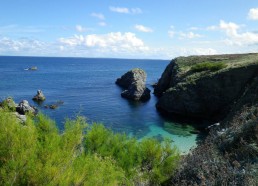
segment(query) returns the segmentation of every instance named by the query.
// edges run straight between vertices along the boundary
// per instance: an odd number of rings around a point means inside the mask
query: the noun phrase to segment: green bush
[[[194,65],[194,66],[191,67],[191,70],[194,72],[209,71],[217,71],[226,67],[227,65],[225,63],[221,62],[202,62],[204,63],[199,63]]]
[[[86,147],[85,149],[87,154],[92,154],[96,153],[102,157],[110,157],[114,159],[119,167],[121,167],[125,171],[127,179],[134,180],[137,182],[141,182],[141,180],[147,180],[152,183],[158,184],[164,181],[173,175],[175,169],[179,160],[179,154],[177,148],[171,148],[171,144],[167,139],[163,145],[159,143],[156,139],[145,139],[139,142],[134,138],[130,138],[123,134],[115,134],[110,130],[106,129],[103,125],[95,124],[87,131],[85,141]]]
[[[61,134],[57,128],[55,122],[41,114],[32,119],[31,117],[27,116],[27,121],[23,124],[19,123],[12,112],[1,110],[0,115],[0,185],[130,185],[138,183],[142,183],[159,184],[172,176],[179,160],[179,154],[176,148],[171,148],[171,144],[168,141],[163,145],[152,139],[147,139],[140,142],[123,134],[115,134],[110,130],[106,129],[103,125],[95,124],[89,127],[83,117],[78,117],[74,120],[66,120],[65,125],[65,129]]]

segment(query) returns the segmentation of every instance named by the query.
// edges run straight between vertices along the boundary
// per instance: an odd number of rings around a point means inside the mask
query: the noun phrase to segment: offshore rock
[[[40,102],[45,100],[46,99],[42,91],[40,90],[38,90],[37,93],[33,98],[34,101],[36,101]]]
[[[124,90],[121,94],[122,97],[132,100],[137,100],[146,101],[150,99],[150,90],[147,88],[146,88],[144,83],[140,81],[138,82],[136,82],[129,86],[128,90]]]
[[[137,68],[133,69],[124,74],[121,78],[118,78],[115,83],[125,89],[121,94],[121,96],[127,99],[138,101],[148,101],[146,100],[150,99],[150,91],[146,86],[146,77],[147,77],[146,73],[142,69]]]

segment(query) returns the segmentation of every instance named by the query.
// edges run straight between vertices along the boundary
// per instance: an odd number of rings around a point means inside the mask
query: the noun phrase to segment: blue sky
[[[179,56],[207,54],[258,52],[258,0],[162,0],[158,1],[142,0],[69,0],[2,0],[0,4],[0,55],[45,56],[90,57],[141,58],[170,59]]]

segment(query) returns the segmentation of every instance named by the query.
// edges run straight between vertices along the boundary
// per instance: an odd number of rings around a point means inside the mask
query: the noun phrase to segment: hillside
[[[209,134],[205,141],[184,158],[181,163],[181,166],[176,175],[167,182],[167,185],[258,185],[258,97],[258,54],[243,54],[241,55],[192,56],[176,58],[168,65],[157,85],[155,93],[160,98],[156,106],[160,110],[167,113],[171,116],[175,114],[187,118],[198,118],[204,120],[216,121],[218,123],[209,128]]]

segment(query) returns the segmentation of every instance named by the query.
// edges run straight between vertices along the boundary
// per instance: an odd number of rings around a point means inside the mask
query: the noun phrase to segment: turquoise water
[[[167,118],[162,117],[155,109],[156,97],[152,95],[150,101],[143,103],[139,103],[126,100],[120,97],[122,89],[115,84],[115,80],[129,70],[136,67],[144,69],[147,73],[147,86],[153,91],[151,86],[161,75],[169,61],[165,60],[138,60],[116,59],[99,59],[77,58],[54,58],[32,57],[0,57],[0,98],[3,99],[8,96],[12,96],[16,102],[26,99],[32,104],[38,107],[40,111],[48,115],[56,121],[61,131],[63,128],[64,118],[74,118],[78,113],[87,117],[89,123],[94,122],[100,122],[115,131],[120,132],[124,132],[140,139],[147,137],[155,137],[160,140],[165,137],[170,138],[179,148],[183,152],[187,152],[191,147],[195,146],[198,136],[190,132],[196,130],[186,125],[175,123]],[[38,89],[42,90],[46,96],[46,100],[42,105],[38,105],[31,100]],[[43,105],[55,103],[59,99],[65,103],[55,110],[46,109]],[[37,66],[38,71],[29,71],[23,70],[33,66]]]

